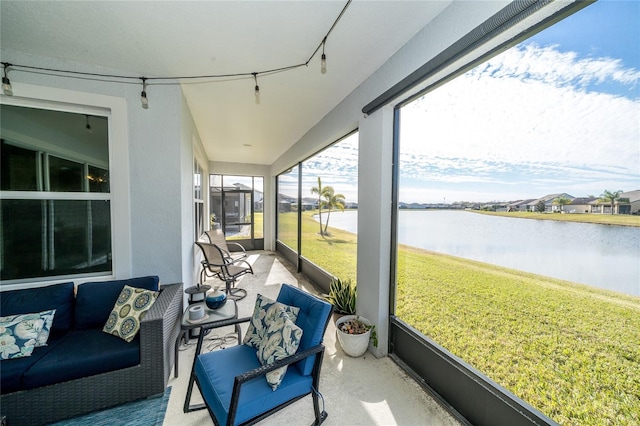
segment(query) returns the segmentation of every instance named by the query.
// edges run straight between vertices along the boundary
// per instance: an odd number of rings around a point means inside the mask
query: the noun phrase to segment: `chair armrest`
[[[174,360],[174,345],[180,328],[183,300],[182,283],[161,286],[161,291],[158,297],[140,323],[140,364],[143,369],[148,372],[148,381],[159,388],[161,392],[164,388],[168,379]]]
[[[323,344],[321,344],[303,351],[299,352],[270,364],[268,364],[247,372],[235,377],[234,384],[234,390],[236,385],[240,385],[257,377],[262,376],[271,371],[294,363],[318,353],[322,352],[325,348]]]
[[[235,245],[236,246],[240,249],[239,251],[246,255],[246,252],[244,248],[241,244],[234,242],[227,242],[227,246],[231,245]]]

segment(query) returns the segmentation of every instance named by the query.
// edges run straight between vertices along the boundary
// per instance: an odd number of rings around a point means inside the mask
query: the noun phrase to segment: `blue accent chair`
[[[256,349],[246,345],[240,345],[204,354],[198,355],[194,363],[191,380],[196,382],[211,417],[216,425],[245,425],[254,424],[294,402],[310,394],[313,399],[315,425],[319,425],[328,417],[323,405],[320,410],[318,392],[320,373],[324,352],[323,338],[333,309],[332,305],[302,290],[287,284],[282,284],[277,301],[300,309],[296,323],[304,332],[297,352],[293,355],[263,367],[256,356]],[[264,378],[265,373],[289,364],[286,375],[277,390],[273,391]],[[206,407],[202,406],[193,407],[189,405],[190,391],[183,410],[186,412]],[[233,320],[228,320],[230,324],[249,321],[250,317]],[[196,352],[200,352],[203,333],[201,331]]]

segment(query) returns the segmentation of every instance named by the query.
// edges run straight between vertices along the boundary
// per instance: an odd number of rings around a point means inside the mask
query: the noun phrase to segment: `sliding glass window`
[[[595,3],[399,108],[398,163],[397,248],[395,314],[398,319],[559,424],[586,425],[631,425],[640,423],[640,263],[640,120],[640,48],[637,23],[640,19],[638,2],[601,2]]]
[[[27,281],[42,277],[81,276],[112,274],[111,221],[111,197],[109,179],[109,141],[107,117],[23,107],[2,104],[1,109],[2,120],[1,127],[1,238],[0,265],[3,284]]]

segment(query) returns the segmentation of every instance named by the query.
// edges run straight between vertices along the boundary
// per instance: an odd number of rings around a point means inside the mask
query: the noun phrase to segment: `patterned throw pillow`
[[[146,313],[151,307],[157,298],[159,293],[153,291],[132,287],[125,285],[118,298],[113,308],[103,329],[104,332],[117,336],[130,343],[137,334],[140,328],[140,322]]]
[[[286,305],[275,301],[258,293],[256,300],[254,311],[245,336],[243,343],[254,348],[258,349],[261,343],[265,338],[267,330],[266,323],[272,321],[280,315],[280,310],[284,309],[291,321],[295,323],[299,312],[299,308]]]
[[[2,360],[24,357],[31,355],[37,343],[40,334],[45,324],[45,319],[42,318],[39,313],[32,313],[30,314],[23,314],[0,317],[0,356]]]
[[[49,337],[50,331],[53,321],[56,310],[54,308],[53,310],[43,311],[38,314],[44,322],[43,326],[40,332],[37,337],[35,347],[47,346],[46,345]]]
[[[262,365],[268,365],[286,357],[295,354],[299,346],[303,332],[301,328],[297,326],[291,321],[290,316],[282,306],[279,306],[277,315],[270,317],[267,321],[266,333],[256,353],[257,356]],[[282,381],[287,370],[287,366],[283,366],[266,374],[267,383],[271,386],[274,391],[277,389]]]

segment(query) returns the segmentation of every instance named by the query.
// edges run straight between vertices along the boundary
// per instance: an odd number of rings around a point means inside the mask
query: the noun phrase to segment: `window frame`
[[[110,96],[21,83],[13,83],[15,96],[0,95],[0,103],[9,105],[108,117],[110,193],[66,192],[12,191],[0,191],[0,199],[95,200],[104,200],[107,196],[111,204],[111,232],[112,266],[111,271],[107,272],[50,276],[0,281],[0,291],[48,285],[72,280],[77,283],[89,281],[99,281],[129,277],[131,273],[130,191],[129,186],[130,180],[128,140],[128,120],[126,99]]]

